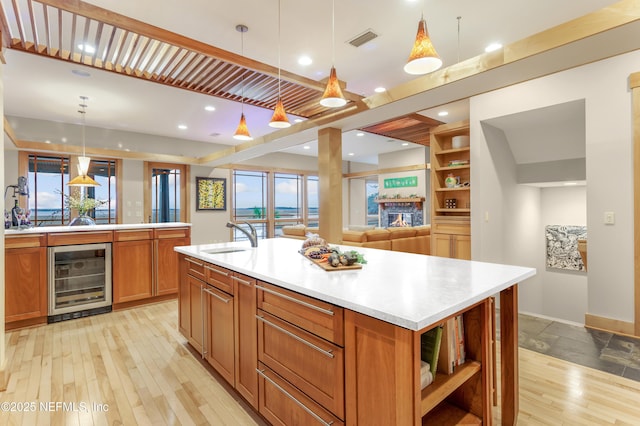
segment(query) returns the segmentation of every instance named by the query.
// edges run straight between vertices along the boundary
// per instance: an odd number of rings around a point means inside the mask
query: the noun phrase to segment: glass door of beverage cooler
[[[64,319],[74,318],[91,314],[91,310],[102,309],[92,313],[97,313],[109,311],[112,303],[111,260],[111,244],[107,243],[49,247],[49,318],[64,314],[65,318],[54,318],[52,322]],[[79,313],[75,315],[67,315],[71,313]],[[108,310],[103,309],[108,306]]]

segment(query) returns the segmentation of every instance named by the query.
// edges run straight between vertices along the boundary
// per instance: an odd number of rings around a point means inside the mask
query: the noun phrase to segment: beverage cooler
[[[88,244],[50,247],[48,252],[49,280],[49,298],[48,319],[49,323],[88,316],[111,311],[112,303],[111,258],[111,243],[100,243],[98,244]]]

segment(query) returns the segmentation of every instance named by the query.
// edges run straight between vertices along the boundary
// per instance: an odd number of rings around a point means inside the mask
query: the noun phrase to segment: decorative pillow
[[[388,228],[388,230],[390,234],[390,239],[414,237],[416,234],[416,230],[411,227],[396,227],[394,228]]]
[[[389,230],[383,229],[380,230],[375,229],[371,230],[365,231],[366,239],[366,241],[382,241],[387,240],[391,237],[388,231]]]

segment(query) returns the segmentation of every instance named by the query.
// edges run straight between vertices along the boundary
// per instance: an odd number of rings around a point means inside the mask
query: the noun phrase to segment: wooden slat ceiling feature
[[[278,94],[278,68],[250,59],[129,18],[78,0],[7,0],[0,5],[0,22],[5,47],[56,59],[80,64],[179,88],[235,101],[241,101],[244,86],[244,103],[270,109],[274,108]],[[329,110],[319,104],[325,84],[282,70],[281,96],[288,113],[307,118],[321,114]],[[360,96],[344,91],[345,97],[352,102],[362,100]],[[82,47],[89,44],[89,49]]]
[[[361,129],[363,131],[376,134],[387,137],[406,141],[425,146],[430,146],[430,129],[444,123],[443,122],[415,113],[406,116],[400,117],[384,122],[372,125]]]

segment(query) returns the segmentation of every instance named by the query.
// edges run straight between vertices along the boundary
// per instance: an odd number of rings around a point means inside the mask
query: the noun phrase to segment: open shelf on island
[[[423,417],[422,421],[422,425],[436,425],[440,426],[455,425],[483,425],[482,419],[473,414],[459,408],[452,404],[444,402],[426,416]]]
[[[468,380],[481,370],[482,367],[480,363],[475,361],[468,361],[456,368],[455,372],[449,375],[442,373],[437,374],[433,383],[422,389],[421,414],[423,416],[434,408],[448,397],[452,393]]]

